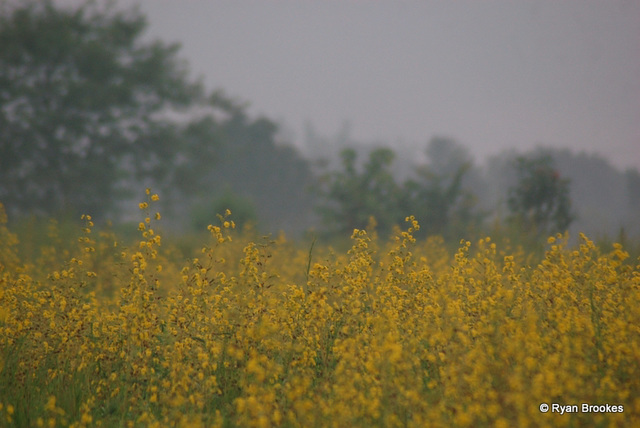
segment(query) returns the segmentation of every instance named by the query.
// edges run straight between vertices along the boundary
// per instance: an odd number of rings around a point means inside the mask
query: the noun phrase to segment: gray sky
[[[423,146],[434,134],[450,136],[467,146],[481,159],[509,147],[528,149],[539,143],[605,154],[619,167],[640,166],[640,1],[597,0],[466,1],[250,0],[119,0],[122,6],[137,4],[149,19],[149,37],[182,43],[182,56],[187,60],[194,75],[203,77],[209,89],[222,88],[229,96],[250,102],[250,112],[282,121],[301,141],[304,122],[311,122],[321,135],[334,135],[345,121],[350,122],[353,139],[395,142],[402,140]]]

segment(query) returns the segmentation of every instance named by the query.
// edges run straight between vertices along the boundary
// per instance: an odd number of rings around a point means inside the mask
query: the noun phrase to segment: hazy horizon
[[[201,76],[208,89],[222,89],[232,98],[248,102],[251,115],[264,115],[282,124],[292,143],[302,145],[305,124],[310,124],[322,135],[334,135],[348,122],[353,140],[424,146],[433,135],[449,136],[469,148],[480,161],[511,147],[521,151],[540,145],[601,154],[619,168],[640,167],[640,51],[640,3],[629,1],[596,2],[506,1],[469,2],[294,1],[217,1],[121,0],[117,3],[124,8],[137,4],[150,23],[146,37],[181,43],[180,57],[187,61],[193,77]],[[74,5],[73,0],[58,1]]]

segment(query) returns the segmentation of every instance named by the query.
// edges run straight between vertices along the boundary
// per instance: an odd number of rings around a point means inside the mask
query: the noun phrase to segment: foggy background
[[[312,124],[320,134],[336,134],[347,122],[353,140],[410,147],[420,154],[431,135],[448,135],[470,148],[480,161],[507,148],[528,149],[540,144],[604,154],[619,168],[640,167],[640,3],[635,1],[414,1],[301,1],[119,0],[120,6],[138,5],[149,20],[148,37],[180,42],[193,74],[202,77],[209,88],[222,88],[231,96],[248,102],[252,113],[265,115],[284,125],[288,139],[298,147],[305,148],[305,124]]]
[[[179,55],[189,79],[201,79],[203,92],[222,90],[217,115],[191,122],[193,126],[160,128],[131,145],[157,151],[158,159],[133,151],[112,165],[123,177],[109,183],[112,199],[102,201],[91,186],[105,176],[93,166],[114,172],[97,158],[92,165],[76,155],[66,177],[56,168],[43,168],[32,175],[40,180],[32,194],[50,196],[52,207],[111,215],[121,210],[126,221],[137,218],[135,190],[150,186],[161,190],[165,221],[177,230],[204,230],[224,208],[233,207],[235,219],[256,222],[265,233],[283,230],[298,235],[327,223],[318,210],[369,192],[356,189],[348,196],[328,196],[327,189],[341,178],[340,150],[353,148],[359,173],[366,168],[368,156],[380,146],[392,149],[388,172],[384,154],[379,154],[380,195],[363,195],[368,210],[385,203],[384,193],[405,191],[407,180],[419,180],[414,202],[427,203],[421,207],[398,204],[401,216],[429,212],[451,219],[441,202],[461,171],[461,186],[450,199],[452,210],[458,209],[457,226],[447,225],[451,237],[488,228],[508,216],[507,195],[516,182],[515,158],[551,154],[560,177],[568,180],[576,219],[569,229],[573,236],[582,231],[592,236],[640,235],[640,23],[640,2],[630,1],[436,1],[221,1],[115,0],[117,11],[137,8],[148,23],[141,42],[180,43]],[[66,140],[56,135],[56,120],[42,137],[47,153],[41,156],[44,165],[56,165]],[[7,190],[0,197],[23,199],[12,211],[21,215],[42,203],[23,192]],[[62,180],[61,188],[48,192],[46,174]],[[52,0],[55,6],[78,6],[84,2],[73,0]],[[29,153],[17,150],[19,160],[30,166]],[[22,183],[7,176],[17,190]],[[137,164],[147,167],[135,176]],[[92,177],[84,183],[72,177]],[[15,170],[27,175],[28,167]],[[432,233],[445,233],[435,226]]]
[[[340,147],[386,145],[396,150],[395,173],[405,177],[416,162],[425,162],[425,145],[434,136],[447,136],[468,148],[478,164],[487,168],[485,188],[475,187],[486,210],[503,204],[509,180],[490,177],[501,169],[486,163],[506,150],[526,152],[540,145],[577,154],[583,162],[569,166],[567,153],[557,163],[563,173],[572,178],[572,198],[580,213],[572,231],[613,234],[625,223],[628,231],[637,231],[636,210],[628,211],[624,192],[628,184],[597,156],[603,156],[620,170],[640,167],[640,2],[628,1],[422,1],[220,1],[120,0],[121,5],[138,5],[149,19],[148,37],[179,41],[194,74],[202,77],[209,87],[222,87],[228,95],[248,102],[249,112],[277,120],[283,140],[299,148],[304,156],[335,158]]]

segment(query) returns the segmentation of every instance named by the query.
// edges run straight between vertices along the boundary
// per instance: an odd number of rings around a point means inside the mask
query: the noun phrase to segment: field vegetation
[[[229,211],[208,227],[208,238],[186,255],[160,233],[159,197],[148,190],[145,202],[140,202],[139,238],[120,238],[106,228],[97,231],[90,216],[84,216],[74,239],[55,222],[35,225],[38,235],[20,236],[8,228],[6,215],[0,216],[0,426],[287,426],[417,426],[503,427],[516,426],[632,426],[640,424],[640,267],[619,244],[601,249],[583,235],[576,246],[567,245],[565,235],[550,236],[543,256],[486,237],[475,242],[461,241],[456,252],[448,252],[441,238],[415,238],[420,227],[414,217],[407,217],[404,229],[395,228],[390,239],[379,239],[374,228],[353,231],[349,251],[339,251],[324,243],[295,243],[284,236],[261,238],[249,229],[238,230]],[[540,413],[540,403],[622,405],[623,413]]]
[[[423,149],[362,145],[341,134],[334,143],[309,131],[307,146],[268,117],[251,117],[247,104],[190,77],[178,45],[144,38],[147,20],[138,9],[118,10],[116,2],[85,0],[72,7],[53,0],[0,2],[0,217],[0,426],[19,427],[272,427],[437,427],[640,426],[640,174],[636,168],[620,172],[603,158],[554,149],[502,153],[480,168],[467,148],[450,137],[434,135]],[[597,412],[559,412],[576,406],[595,405]]]

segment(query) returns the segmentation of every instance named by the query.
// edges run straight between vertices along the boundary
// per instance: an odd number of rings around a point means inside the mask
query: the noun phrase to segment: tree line
[[[368,159],[360,168],[356,168],[356,151],[348,147],[341,152],[342,170],[330,172],[322,178],[320,211],[326,226],[341,234],[349,233],[355,228],[364,229],[373,217],[379,230],[388,234],[394,226],[401,225],[408,214],[414,215],[421,225],[420,236],[441,235],[447,238],[461,238],[474,235],[483,228],[486,219],[491,213],[480,208],[477,196],[464,186],[464,180],[471,171],[473,164],[465,149],[453,140],[445,138],[433,138],[425,149],[430,162],[414,167],[414,174],[400,183],[395,180],[391,170],[395,152],[388,148],[379,148],[370,152]],[[521,231],[531,234],[549,235],[565,231],[574,219],[569,192],[569,180],[560,176],[552,157],[545,155],[534,157],[517,157],[516,162],[516,179],[508,191],[508,222],[515,226]]]
[[[201,82],[190,77],[187,66],[178,56],[180,46],[159,41],[143,42],[142,37],[148,21],[136,10],[117,10],[113,4],[88,1],[74,8],[59,7],[52,0],[31,0],[26,2],[3,3],[0,15],[0,200],[12,217],[28,214],[67,215],[93,214],[95,218],[126,220],[126,204],[137,197],[137,190],[151,186],[163,194],[164,208],[180,227],[200,228],[215,220],[215,213],[230,207],[241,222],[254,222],[267,229],[301,231],[321,222],[324,234],[349,233],[355,228],[365,228],[373,217],[381,233],[388,233],[411,213],[420,220],[422,235],[437,234],[452,238],[465,236],[496,218],[531,234],[550,234],[567,229],[577,217],[572,204],[572,183],[557,164],[573,159],[547,151],[493,160],[506,166],[507,186],[495,186],[483,179],[465,147],[451,139],[434,137],[425,148],[426,163],[405,167],[400,177],[396,168],[397,151],[383,146],[364,153],[355,147],[343,147],[333,168],[320,168],[283,140],[278,125],[267,117],[250,118],[246,105],[219,91],[208,91]],[[630,213],[640,207],[638,172],[626,171],[622,187],[629,193]],[[505,213],[496,212],[496,206],[495,199],[503,201]],[[491,189],[499,191],[499,196],[489,194]]]
[[[310,178],[301,159],[290,149],[276,144],[277,124],[265,118],[248,118],[245,105],[218,91],[207,91],[201,82],[189,77],[188,69],[178,56],[179,46],[158,41],[144,42],[142,36],[147,24],[146,18],[135,9],[119,10],[110,2],[86,1],[76,8],[59,7],[51,0],[32,0],[27,2],[3,3],[0,13],[0,170],[0,199],[10,214],[18,216],[27,213],[54,215],[92,212],[95,218],[117,218],[123,210],[123,202],[136,197],[135,190],[150,185],[164,194],[165,208],[180,218],[208,207],[202,202],[216,183],[225,182],[226,194],[238,193],[231,202],[248,205],[246,187],[254,184],[246,177],[257,174],[261,177],[259,187],[248,191],[258,196],[264,188],[281,188],[285,180],[305,184]],[[262,192],[275,205],[282,204],[273,192]],[[297,200],[304,204],[307,196],[297,193]],[[235,166],[221,177],[220,173],[230,164]],[[252,217],[248,207],[245,215]]]

